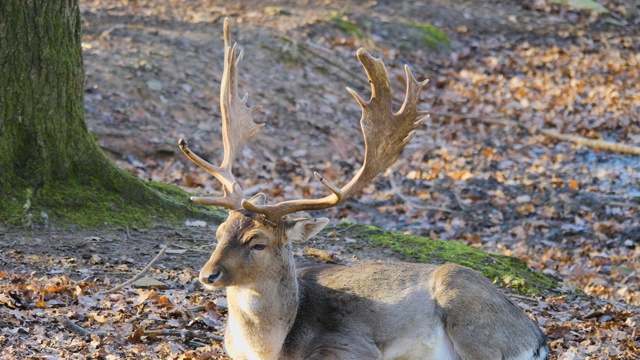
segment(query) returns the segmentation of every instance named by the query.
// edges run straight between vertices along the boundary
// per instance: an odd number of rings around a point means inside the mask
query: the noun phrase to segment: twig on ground
[[[223,337],[206,333],[182,329],[161,329],[159,330],[145,330],[142,335],[149,336],[179,336],[183,338],[197,338],[208,339],[216,341],[224,341]],[[56,317],[60,324],[64,326],[65,328],[83,336],[89,336],[93,335],[101,337],[106,335],[107,331],[91,331],[80,326],[75,323],[66,316],[62,315]]]
[[[84,283],[86,282],[93,277],[95,277],[95,275],[93,271],[91,271],[91,274],[85,277],[78,281],[79,284]]]
[[[334,230],[336,232],[334,233],[340,234],[338,233],[347,232],[345,231],[349,230],[357,225],[358,224],[352,224],[345,227],[346,228]]]
[[[455,189],[452,190],[453,196],[453,197],[461,211],[465,211],[467,207],[463,202],[461,197],[460,196],[459,192]]]
[[[194,331],[183,329],[162,329],[158,330],[145,330],[142,335],[149,336],[179,336],[185,338],[197,338],[208,339],[221,342],[225,340],[223,337],[206,333]]]
[[[129,226],[126,226],[126,239],[129,240],[133,240],[134,238],[130,235]]]
[[[191,251],[197,252],[210,254],[212,252],[210,251],[187,246],[174,243],[171,243],[171,247],[174,247],[186,250]]]
[[[140,25],[133,25],[127,24],[119,23],[113,25],[101,32],[99,36],[104,38],[110,36],[111,32],[115,30],[122,29],[139,30],[143,30],[147,27]]]
[[[541,301],[534,298],[521,295],[513,294],[508,294],[509,297],[516,299],[528,301],[532,302],[537,304],[538,303]]]
[[[191,312],[198,312],[203,311],[207,309],[207,306],[203,305],[199,305],[201,306],[196,306],[188,308],[187,310]],[[217,310],[228,310],[226,306],[217,305],[216,303],[215,308]]]
[[[84,336],[96,335],[101,337],[108,333],[104,331],[92,331],[84,328],[76,324],[70,319],[67,316],[61,315],[56,317],[59,323],[67,329]]]
[[[616,201],[610,201],[605,204],[615,207],[623,207],[640,209],[640,205],[638,204],[629,203]]]
[[[135,276],[129,280],[113,288],[99,293],[100,295],[108,294],[112,293],[134,282],[142,277],[155,263],[159,261],[164,254],[167,248],[166,246],[163,246],[158,254],[150,263],[146,266]]]
[[[190,340],[188,344],[195,347],[203,347],[209,345],[198,341]]]
[[[434,116],[445,117],[451,117],[456,116],[462,119],[475,120],[483,122],[489,124],[495,124],[499,125],[510,126],[521,127],[520,124],[515,121],[506,119],[503,115],[496,115],[490,118],[485,116],[472,116],[461,114],[455,114],[447,112],[433,111],[429,111],[430,115]]]

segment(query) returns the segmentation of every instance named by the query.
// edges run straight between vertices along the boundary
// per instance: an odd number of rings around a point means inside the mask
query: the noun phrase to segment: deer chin
[[[215,284],[215,285],[203,283],[204,282],[200,282],[205,289],[211,291],[220,290],[226,288],[226,286],[223,286]]]

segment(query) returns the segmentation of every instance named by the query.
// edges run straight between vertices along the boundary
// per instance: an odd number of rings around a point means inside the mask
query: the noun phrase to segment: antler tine
[[[222,183],[223,191],[223,197],[192,197],[191,200],[200,204],[219,206],[234,210],[240,209],[243,198],[242,190],[235,180],[231,170],[237,153],[246,142],[257,133],[264,124],[257,124],[253,121],[251,109],[246,106],[247,93],[241,99],[238,95],[238,82],[237,69],[242,59],[243,53],[237,54],[237,44],[230,45],[230,32],[229,19],[225,17],[223,30],[225,53],[223,74],[221,79],[220,104],[222,123],[222,132],[224,151],[224,157],[220,166],[213,165],[191,152],[184,140],[180,139],[179,144],[180,148],[190,160],[207,171]]]
[[[357,51],[357,56],[366,71],[371,87],[371,99],[367,102],[351,89],[346,89],[351,93],[362,109],[361,126],[365,142],[365,155],[363,164],[352,180],[343,187],[339,188],[316,174],[316,179],[333,194],[320,199],[306,199],[285,201],[274,205],[259,205],[246,201],[242,201],[242,206],[249,211],[262,214],[269,220],[277,221],[284,216],[297,211],[326,209],[338,205],[356,194],[377,175],[393,164],[404,147],[414,135],[414,130],[428,119],[428,113],[416,110],[421,90],[428,81],[418,82],[406,65],[405,69],[407,90],[403,106],[394,114],[392,110],[392,93],[388,73],[381,59],[375,58],[362,48]]]

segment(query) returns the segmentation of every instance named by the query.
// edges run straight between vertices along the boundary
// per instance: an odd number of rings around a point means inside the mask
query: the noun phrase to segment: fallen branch
[[[78,325],[66,316],[61,315],[56,317],[56,318],[60,324],[67,329],[79,334],[83,336],[89,336],[93,335],[101,337],[108,333],[104,331],[92,331],[84,328]]]
[[[579,136],[562,134],[556,130],[547,128],[540,128],[536,132],[548,137],[559,140],[572,142],[576,144],[593,148],[598,149],[627,154],[640,156],[640,147],[621,143],[591,139]],[[518,122],[506,119],[500,119],[500,116],[490,118],[479,116],[472,116],[458,115],[462,118],[480,121],[489,124],[497,124],[507,126],[517,126],[527,131],[531,132],[531,129],[526,127]],[[446,117],[455,115],[454,114],[443,112],[431,112],[432,115],[442,116]]]
[[[607,141],[590,139],[578,136],[562,134],[555,130],[543,128],[538,130],[543,135],[560,140],[572,142],[578,145],[588,146],[588,147],[622,153],[640,156],[640,147],[630,145],[622,143],[611,142]]]
[[[103,295],[105,294],[109,294],[121,289],[130,284],[141,278],[155,263],[159,261],[164,254],[167,248],[166,246],[163,246],[158,254],[150,263],[146,266],[135,276],[129,280],[113,288],[99,293],[99,294]]]
[[[145,330],[142,335],[149,336],[179,336],[183,338],[199,338],[212,340],[221,342],[225,340],[223,337],[206,333],[194,331],[183,329],[162,329],[158,330]]]

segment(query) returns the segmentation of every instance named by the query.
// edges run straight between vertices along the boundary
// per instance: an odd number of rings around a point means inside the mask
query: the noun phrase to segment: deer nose
[[[214,285],[217,281],[221,279],[222,275],[222,271],[214,271],[208,274],[202,273],[200,275],[200,282],[201,282],[205,285]]]
[[[207,278],[207,282],[211,284],[215,283],[221,276],[223,274],[219,271],[217,272],[211,273]]]

